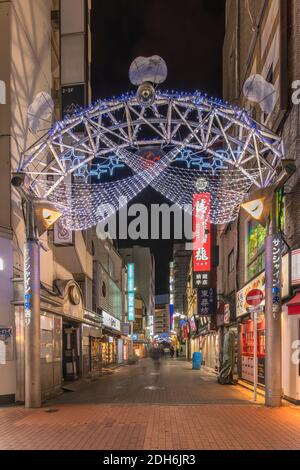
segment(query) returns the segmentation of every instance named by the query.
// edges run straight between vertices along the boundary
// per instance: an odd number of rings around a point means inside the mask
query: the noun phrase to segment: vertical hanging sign
[[[31,319],[32,297],[32,293],[31,270],[31,248],[32,244],[29,242],[25,242],[24,247],[24,306],[25,320],[25,324],[27,327],[30,323]]]
[[[127,268],[127,292],[128,314],[128,321],[134,321],[135,317],[135,295],[134,288],[135,282],[134,263],[128,263]]]
[[[282,260],[282,241],[280,235],[271,235],[266,237],[265,242],[265,282],[266,288],[272,288],[272,309],[274,318],[280,314],[281,310],[281,282]]]
[[[169,285],[169,307],[170,325],[170,331],[174,330],[173,329],[174,309],[174,262],[170,262],[169,268],[170,266]]]
[[[194,272],[209,272],[211,269],[211,244],[210,221],[210,203],[211,205],[210,193],[202,193],[198,194],[194,194],[193,201],[193,268]]]

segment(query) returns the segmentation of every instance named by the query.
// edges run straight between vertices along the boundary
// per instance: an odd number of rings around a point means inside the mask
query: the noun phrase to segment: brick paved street
[[[142,360],[139,365],[122,367],[90,384],[79,384],[76,392],[67,392],[51,402],[45,403],[42,409],[26,410],[22,406],[0,408],[0,449],[127,449],[131,450],[142,449],[176,449],[300,449],[300,408],[287,404],[280,409],[268,409],[261,405],[251,402],[251,393],[241,387],[217,385],[215,376],[202,372],[191,370],[191,364],[173,359],[165,361],[157,375],[150,360]]]

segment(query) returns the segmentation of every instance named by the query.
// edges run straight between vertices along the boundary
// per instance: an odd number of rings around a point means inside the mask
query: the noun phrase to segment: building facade
[[[174,313],[182,314],[185,310],[186,296],[186,285],[190,262],[191,256],[191,251],[186,250],[185,244],[174,244],[173,251],[173,262],[174,284]]]
[[[164,294],[160,295],[155,295],[155,303],[154,326],[154,336],[162,334],[166,334],[170,335],[170,313],[169,294]]]
[[[10,184],[12,172],[16,171],[23,151],[49,130],[53,122],[73,113],[90,102],[90,55],[91,48],[90,25],[91,0],[0,0],[0,42],[1,64],[0,76],[2,93],[0,103],[0,149],[1,153],[0,170],[2,201],[0,207],[0,295],[1,299],[0,320],[0,402],[24,401],[24,280],[26,276],[24,248],[25,234],[24,208],[16,191]],[[124,295],[124,277],[122,260],[113,247],[106,247],[95,236],[93,230],[71,233],[57,221],[53,229],[39,233],[41,290],[40,299],[40,353],[42,398],[46,398],[58,392],[64,383],[83,377],[93,377],[99,375],[103,364],[118,363],[126,358],[126,339],[129,332],[124,335],[123,329],[125,308]],[[47,108],[47,113],[43,115],[41,109]],[[102,254],[108,252],[107,258]]]
[[[300,76],[299,62],[300,44],[300,6],[298,1],[264,0],[254,0],[250,2],[242,2],[238,0],[227,0],[226,5],[226,29],[224,45],[224,70],[223,89],[224,99],[246,108],[257,121],[283,136],[285,146],[286,158],[294,160],[297,170],[284,187],[276,193],[277,207],[277,227],[284,241],[282,264],[282,311],[281,315],[282,379],[283,396],[299,404],[300,396],[300,387],[299,364],[293,359],[296,345],[299,340],[299,316],[295,308],[292,316],[288,306],[299,288],[298,269],[299,264],[298,251],[300,243],[299,232],[299,146],[300,142],[299,113],[299,103],[293,97],[295,90],[295,82]],[[235,334],[237,343],[237,370],[239,378],[253,383],[253,323],[244,298],[252,288],[265,289],[264,241],[267,234],[267,228],[247,216],[246,212],[241,210],[238,220],[221,228],[218,235],[218,242],[220,249],[220,263],[218,273],[219,312],[218,321],[221,338],[224,327],[232,328]],[[243,92],[243,88],[247,79],[253,79],[258,73],[266,82],[274,87],[272,109],[266,110],[261,102],[249,101]],[[262,303],[258,324],[258,381],[263,388],[265,381],[265,329],[264,304]]]
[[[134,263],[135,269],[135,277],[136,297],[142,299],[145,305],[146,323],[146,336],[148,340],[150,337],[151,325],[153,320],[155,305],[155,262],[154,257],[149,249],[151,248],[134,245],[133,247],[119,249],[125,264],[125,266],[129,263]]]

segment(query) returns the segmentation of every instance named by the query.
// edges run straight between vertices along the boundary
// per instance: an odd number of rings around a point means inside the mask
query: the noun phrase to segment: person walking
[[[174,356],[174,351],[175,353],[174,347],[172,344],[170,347],[170,355],[172,359]]]
[[[161,353],[158,347],[154,347],[151,352],[151,357],[153,361],[155,370],[159,370],[160,366],[160,361]]]

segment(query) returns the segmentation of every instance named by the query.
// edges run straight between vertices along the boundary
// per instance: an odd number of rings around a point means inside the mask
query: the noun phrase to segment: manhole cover
[[[164,387],[152,386],[148,386],[144,387],[145,389],[150,390],[165,390],[165,389]]]
[[[44,411],[47,413],[52,413],[60,411],[57,409],[51,409],[51,408]]]
[[[149,374],[153,376],[160,375],[160,373],[158,372],[153,372]]]

